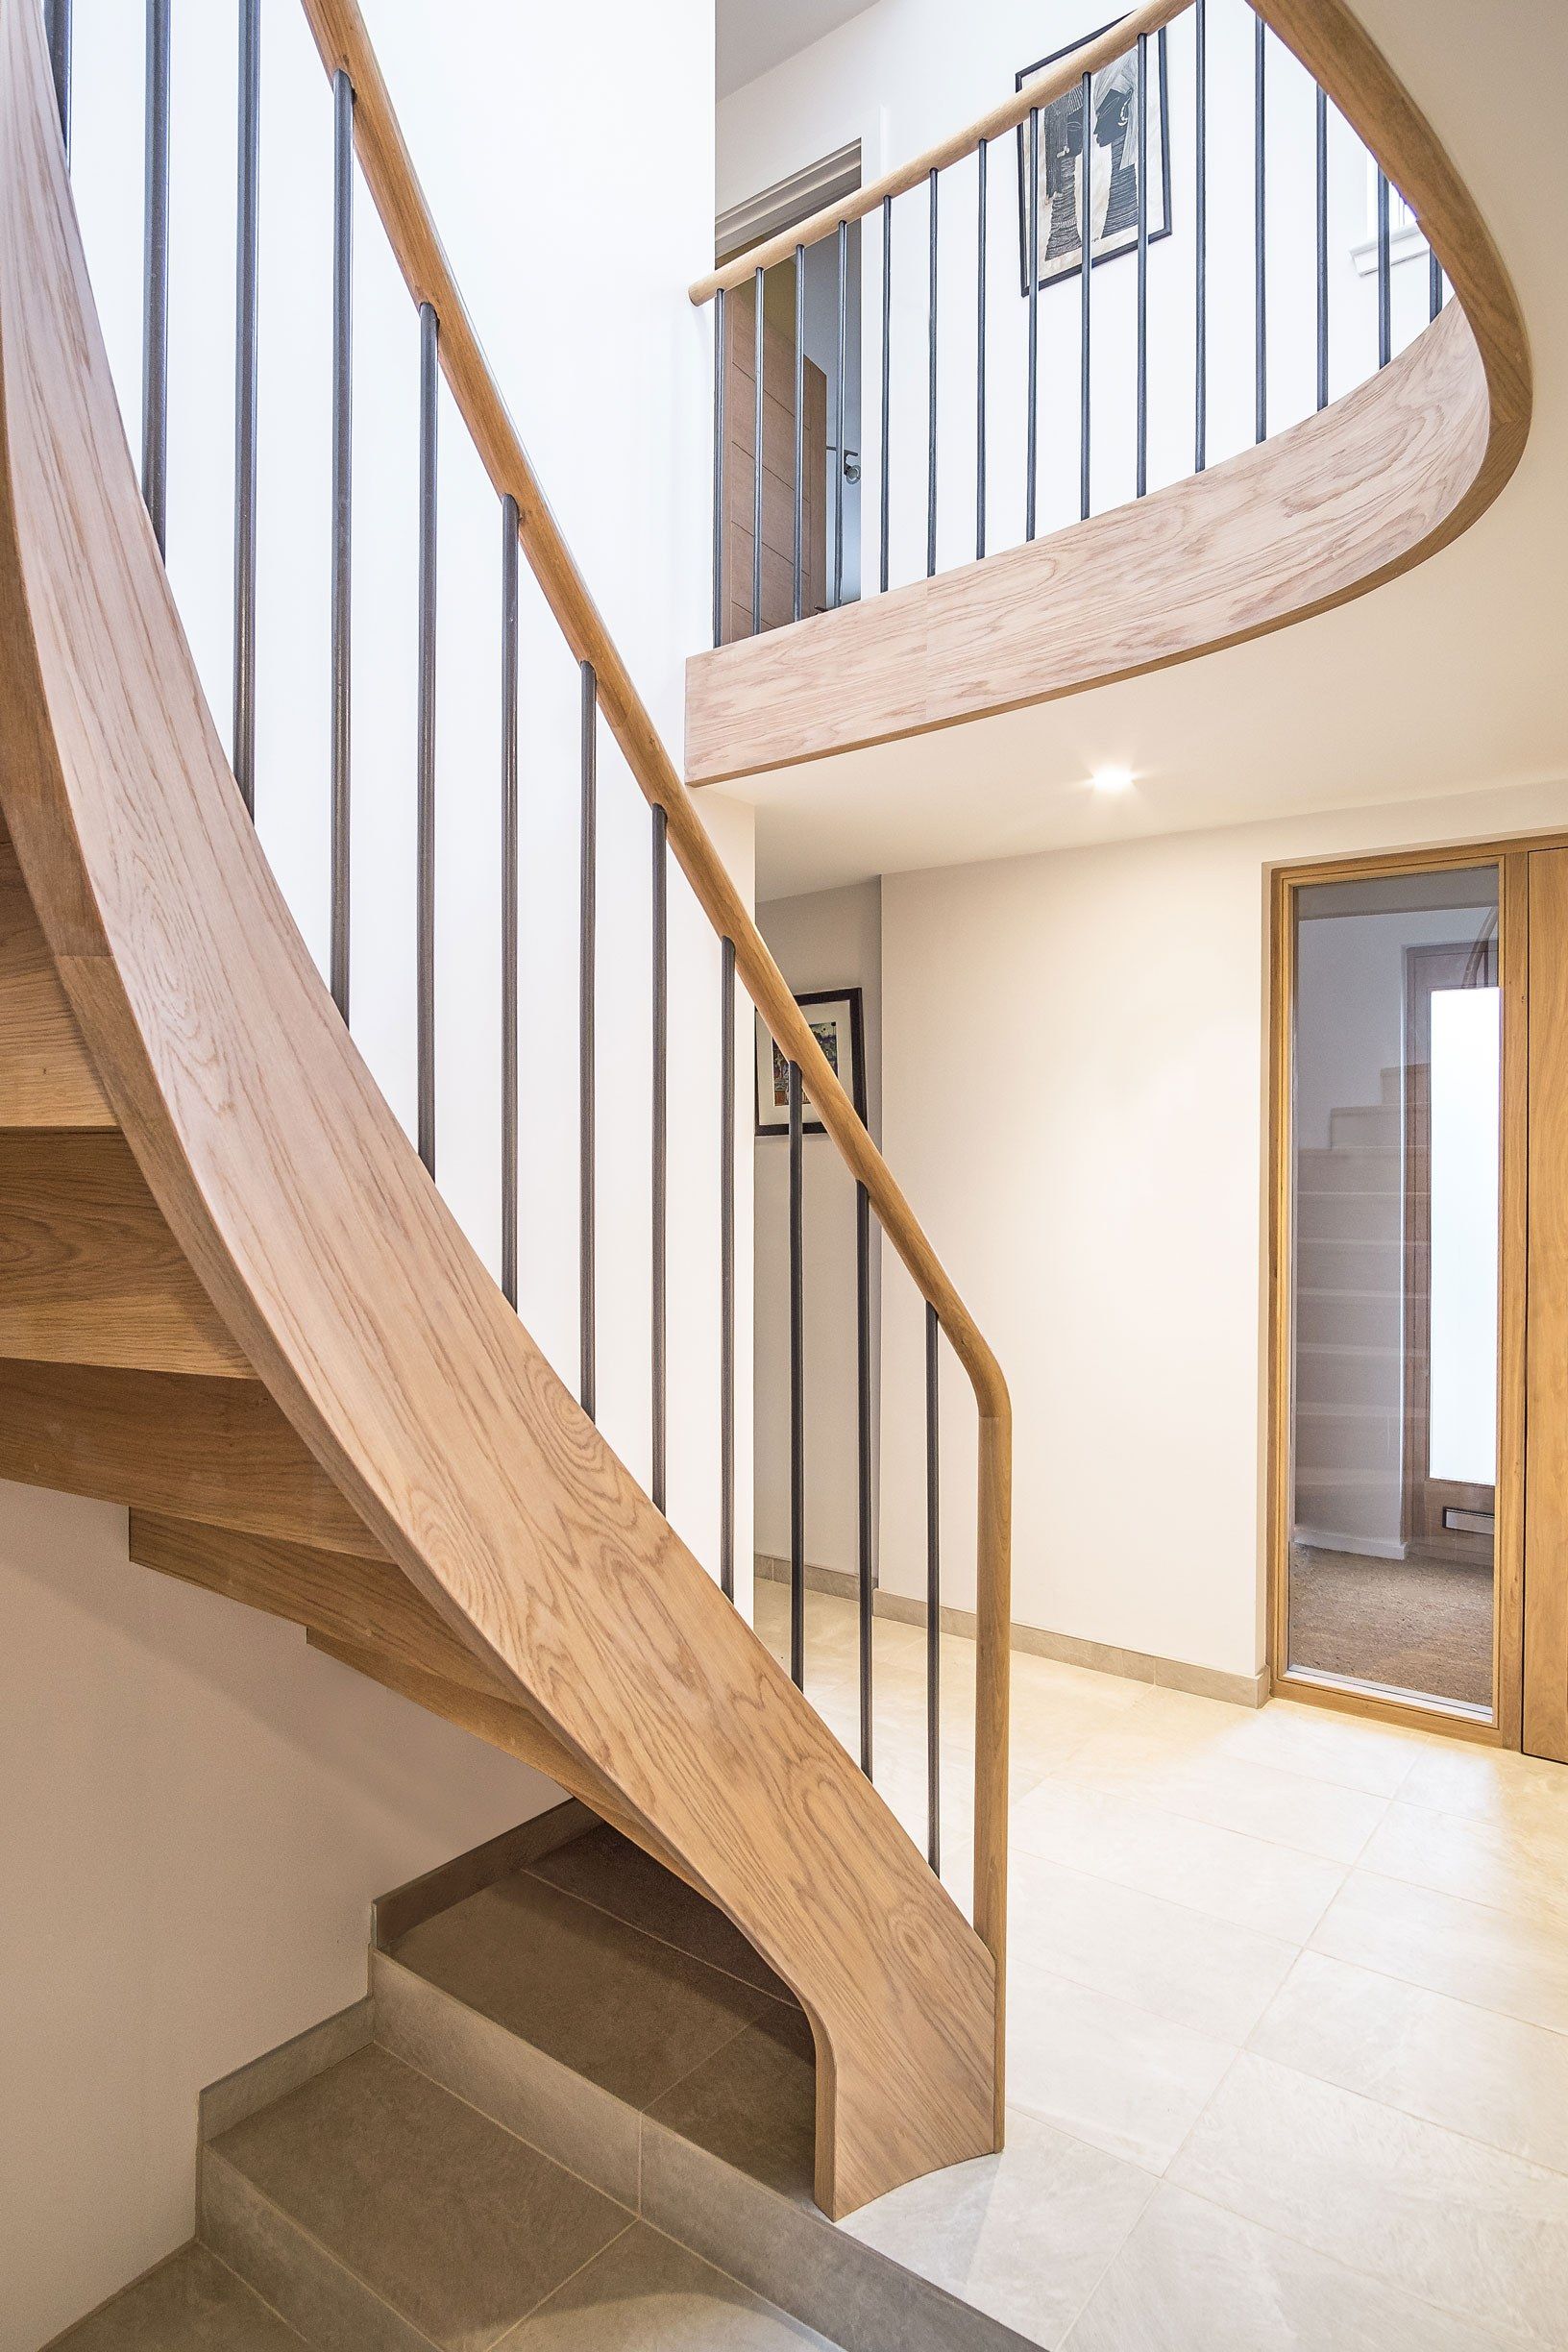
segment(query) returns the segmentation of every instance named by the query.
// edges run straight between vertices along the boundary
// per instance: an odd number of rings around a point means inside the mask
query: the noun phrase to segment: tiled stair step
[[[647,2342],[654,2309],[672,2342],[698,2352],[821,2352],[826,2342],[637,2218],[635,2214],[373,2042],[203,2146],[200,2193],[202,2239],[321,2352],[590,2352]]]
[[[1361,1407],[1398,1412],[1403,1405],[1402,1352],[1394,1346],[1341,1346],[1321,1342],[1300,1342],[1295,1351],[1295,1395],[1298,1405],[1336,1406],[1342,1409]]]
[[[1402,1295],[1407,1282],[1406,1252],[1398,1239],[1361,1240],[1318,1240],[1304,1238],[1298,1241],[1296,1255],[1298,1293],[1326,1289],[1369,1295]]]
[[[46,2352],[301,2352],[304,2340],[206,2246],[190,2243],[52,2342]]]
[[[1330,1147],[1360,1146],[1398,1147],[1402,1139],[1403,1113],[1398,1103],[1377,1106],[1359,1106],[1333,1110],[1330,1115]]]
[[[1321,1471],[1337,1477],[1348,1471],[1398,1476],[1403,1462],[1403,1417],[1396,1408],[1359,1408],[1334,1403],[1322,1406],[1299,1401],[1296,1409],[1295,1458],[1299,1473]]]
[[[1295,1328],[1299,1343],[1345,1347],[1397,1347],[1401,1339],[1402,1299],[1398,1291],[1371,1294],[1359,1290],[1323,1289],[1298,1293],[1295,1305]]]
[[[372,1962],[377,2041],[724,2273],[851,2352],[1020,2352],[1031,2340],[824,2217],[812,2199],[815,2069],[810,2027],[793,1997],[722,1915],[606,1827],[600,1826],[399,1933],[389,1918]]]

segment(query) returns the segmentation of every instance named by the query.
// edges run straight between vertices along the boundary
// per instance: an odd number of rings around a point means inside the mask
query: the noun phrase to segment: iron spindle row
[[[508,494],[502,500],[502,652],[501,674],[502,813],[501,829],[502,948],[502,1272],[503,1293],[514,1309],[518,1306],[519,1196],[519,978],[520,594],[520,515],[516,500]]]
[[[235,354],[235,499],[233,720],[233,765],[247,810],[255,815],[257,431],[258,367],[257,363],[260,0],[240,0],[237,155]]]
[[[354,91],[347,72],[339,68],[333,80],[332,459],[331,605],[331,987],[343,1020],[350,1018],[350,977],[352,557]]]
[[[790,1672],[796,1685],[803,1687],[805,1619],[804,1491],[804,1232],[803,1221],[802,1082],[799,1065],[792,1059],[788,1067],[789,1165],[790,1399]]]
[[[873,1772],[872,1705],[873,1640],[872,1424],[870,1293],[870,1203],[865,1184],[856,1183],[857,1482],[859,1705],[861,1769],[869,1778]]]
[[[433,1178],[436,1162],[436,1084],[435,968],[437,557],[439,329],[434,308],[428,301],[420,306],[417,730],[416,834],[417,838],[416,962],[417,1032],[417,1135],[419,1155]]]
[[[593,664],[585,659],[580,663],[579,868],[579,1402],[591,1420],[597,1416],[597,1313],[596,1310],[597,1112],[596,1061],[598,810],[597,806],[598,683]]]
[[[160,553],[166,555],[167,471],[169,198],[170,0],[146,0],[145,156],[141,489]]]

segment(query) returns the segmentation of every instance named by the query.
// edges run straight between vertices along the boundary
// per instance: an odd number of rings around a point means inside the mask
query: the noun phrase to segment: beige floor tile
[[[766,2303],[669,2239],[639,2223],[552,2295],[536,2314],[506,2338],[497,2352],[834,2352],[819,2335]]]
[[[1519,2352],[1528,2339],[1437,2310],[1384,2281],[1354,2270],[1292,2240],[1164,2182],[1066,2342],[1063,2352]]]
[[[1237,2055],[1233,2046],[1101,1992],[1053,1974],[1015,1949],[1011,1961],[1007,2034],[1009,2101],[1075,2137],[1152,2171],[1162,2171],[1175,2154]]]
[[[847,2231],[1042,2345],[1056,2344],[1133,2226],[1156,2185],[1152,2175],[1054,2129],[1024,2113],[1012,2111],[1003,2152],[912,2183],[858,2212],[844,2226]]]
[[[1463,1818],[1395,1801],[1368,1842],[1360,1861],[1366,1870],[1554,1924],[1568,1941],[1568,1841],[1554,1828]]]
[[[1277,1845],[1052,1777],[1013,1807],[1013,1842],[1043,1858],[1299,1944],[1308,1938],[1345,1876],[1341,1866]]]
[[[1416,1760],[1399,1792],[1400,1801],[1459,1816],[1508,1823],[1513,1821],[1547,1831],[1556,1826],[1568,1841],[1568,1767],[1510,1752],[1453,1741],[1433,1745]]]
[[[1304,1953],[1250,2040],[1254,2053],[1460,2132],[1538,2165],[1568,2174],[1568,2037],[1311,1951]]]
[[[1568,1945],[1557,1931],[1537,1922],[1359,1869],[1353,1872],[1311,1939],[1311,1948],[1556,2031],[1568,2032]]]
[[[1568,2179],[1447,2130],[1249,2054],[1237,2061],[1171,2168],[1175,2183],[1452,2311],[1560,2347],[1568,2294]]]
[[[1013,1951],[1053,1973],[1136,2003],[1174,2021],[1239,2046],[1253,2029],[1290,1971],[1298,1947],[1204,1913],[1056,1865],[1015,1847],[1010,1874],[1010,1935]],[[1014,1983],[1013,1999],[1021,1997],[1020,1983]]]
[[[1227,1753],[1379,1796],[1393,1797],[1419,1757],[1431,1748],[1434,1736],[1277,1699],[1227,1729],[1224,1744]]]
[[[48,2352],[299,2352],[303,2340],[205,2247],[192,2242],[51,2343]]]
[[[1388,1800],[1225,1752],[1225,1748],[1172,1746],[1167,1737],[1140,1732],[1137,1714],[1081,1745],[1059,1769],[1060,1777],[1122,1795],[1180,1815],[1279,1843],[1342,1865],[1356,1861],[1382,1818]]]

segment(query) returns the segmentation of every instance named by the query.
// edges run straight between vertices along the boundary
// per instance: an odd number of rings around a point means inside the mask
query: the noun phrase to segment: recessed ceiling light
[[[1091,788],[1098,794],[1113,796],[1123,794],[1131,788],[1134,780],[1131,771],[1122,767],[1108,767],[1092,772],[1090,779]]]

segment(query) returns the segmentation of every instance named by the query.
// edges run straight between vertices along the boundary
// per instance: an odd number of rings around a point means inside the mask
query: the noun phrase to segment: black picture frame
[[[1151,148],[1158,133],[1158,157],[1151,155],[1151,181],[1158,198],[1159,219],[1150,218],[1147,240],[1151,245],[1170,235],[1173,226],[1169,124],[1168,49],[1165,31],[1162,28],[1153,39],[1157,102],[1149,120]],[[1050,157],[1059,152],[1054,134],[1060,129],[1060,153],[1072,152],[1074,124],[1082,113],[1082,85],[1078,85],[1040,111],[1041,202],[1049,191]],[[1029,221],[1028,116],[1017,129],[1018,208],[1020,292],[1026,300],[1029,292]],[[1050,264],[1048,236],[1040,248],[1038,285],[1041,291],[1079,275],[1083,267],[1081,239],[1074,258]],[[1017,72],[1016,88],[1020,89],[1047,67],[1112,29],[1121,18]],[[1114,243],[1106,242],[1090,257],[1091,268],[1138,250],[1137,212]],[[1137,82],[1137,47],[1096,77],[1096,86],[1129,65]],[[1076,225],[1077,200],[1074,186],[1070,216]],[[1136,135],[1129,120],[1126,136]]]
[[[846,1090],[862,1122],[867,1118],[863,992],[860,986],[798,992],[795,1002],[810,1016],[810,1008],[829,1005],[846,1008],[851,1066]],[[762,1072],[765,1061],[775,1074],[787,1065],[758,1015],[756,1021],[756,1050],[753,1058],[755,1136],[758,1140],[789,1136],[788,1108],[771,1104],[771,1115],[764,1119]],[[802,1133],[819,1137],[826,1132],[821,1121],[807,1115],[808,1093],[802,1103]],[[836,1071],[844,1083],[844,1071]]]

